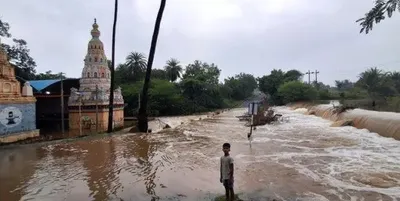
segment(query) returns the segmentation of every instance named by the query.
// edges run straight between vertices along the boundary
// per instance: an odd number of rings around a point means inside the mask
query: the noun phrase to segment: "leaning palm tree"
[[[108,126],[107,132],[110,133],[113,131],[113,116],[114,96],[114,88],[115,83],[114,79],[115,53],[115,48],[116,28],[117,22],[118,4],[118,0],[115,0],[114,19],[113,25],[112,42],[112,57],[110,70],[111,78],[110,90],[109,107]]]
[[[389,18],[390,18],[396,10],[400,11],[400,0],[375,0],[375,5],[370,11],[365,14],[365,17],[359,19],[355,22],[359,22],[361,27],[360,33],[365,32],[367,35],[373,28],[374,23],[376,24],[380,22],[386,18],[386,13]]]
[[[145,78],[140,102],[140,106],[138,116],[138,123],[137,127],[140,132],[147,132],[148,128],[147,110],[148,92],[149,85],[152,67],[153,62],[156,48],[158,35],[163,14],[166,2],[166,0],[161,0],[160,8],[159,9],[156,20],[153,34],[151,44],[149,56],[147,66]]]
[[[125,64],[128,68],[129,69],[129,73],[128,77],[133,81],[136,81],[141,80],[146,68],[147,62],[146,58],[144,55],[144,54],[136,52],[131,52],[126,58],[126,62]]]
[[[166,66],[164,68],[167,73],[169,80],[172,82],[176,81],[179,78],[181,78],[181,74],[183,69],[182,68],[179,61],[176,59],[172,58],[166,62]]]

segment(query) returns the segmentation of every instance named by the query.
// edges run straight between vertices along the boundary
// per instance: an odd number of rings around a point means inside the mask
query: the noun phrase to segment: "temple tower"
[[[32,89],[28,81],[24,83],[23,92],[21,95],[21,89],[19,81],[16,79],[14,67],[8,62],[7,54],[1,47],[1,40],[0,42],[0,143],[7,143],[39,136],[39,130],[36,129],[36,100],[32,94]]]
[[[78,130],[83,129],[83,132],[90,130],[95,130],[96,126],[100,132],[107,130],[108,122],[110,88],[111,81],[110,72],[102,41],[99,39],[100,35],[99,27],[95,19],[91,33],[92,38],[89,42],[86,56],[84,60],[84,67],[82,71],[79,90],[75,88],[72,88],[68,103],[69,113],[69,126],[70,130]],[[121,93],[121,89],[118,87],[114,92],[114,120],[113,124],[114,128],[121,127],[123,126],[124,118],[124,101]],[[96,120],[97,118],[98,125],[96,125]]]

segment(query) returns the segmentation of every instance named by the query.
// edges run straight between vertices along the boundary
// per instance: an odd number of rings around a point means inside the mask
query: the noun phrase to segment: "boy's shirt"
[[[220,160],[221,164],[221,169],[220,169],[222,180],[226,180],[230,179],[230,175],[229,175],[231,171],[230,170],[230,164],[233,164],[234,161],[232,157],[230,156],[222,156]],[[233,178],[233,175],[232,176]]]

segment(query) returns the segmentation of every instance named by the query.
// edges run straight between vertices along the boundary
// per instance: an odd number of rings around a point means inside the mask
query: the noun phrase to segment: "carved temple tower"
[[[79,130],[82,126],[83,131],[88,130],[95,130],[97,126],[99,131],[106,131],[108,126],[109,101],[111,80],[110,77],[110,72],[102,41],[99,39],[100,33],[95,19],[91,33],[92,38],[88,44],[87,54],[84,60],[84,66],[81,77],[79,90],[72,87],[68,103],[69,113],[69,130]],[[124,101],[121,93],[121,89],[118,87],[114,92],[114,106],[113,127],[115,128],[122,127],[124,122]],[[96,120],[97,118],[98,125],[96,125]]]
[[[20,84],[15,75],[15,69],[8,61],[6,52],[1,47],[1,40],[0,42],[0,143],[7,143],[39,136],[39,130],[36,129],[36,99],[33,97],[32,88],[28,82],[25,83],[22,89],[22,95]]]

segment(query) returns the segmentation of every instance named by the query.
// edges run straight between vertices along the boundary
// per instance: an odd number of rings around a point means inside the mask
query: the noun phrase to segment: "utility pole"
[[[311,74],[314,74],[314,72],[311,72],[309,69],[308,72],[304,73],[308,75],[308,84],[311,84],[311,79],[310,78]]]
[[[64,118],[64,98],[63,83],[63,74],[61,71],[60,75],[61,83],[61,91],[60,95],[61,93],[60,99],[61,97],[61,128],[63,135],[65,131]]]
[[[80,136],[82,136],[82,115],[81,111],[82,101],[82,94],[79,94],[79,128]]]
[[[315,82],[318,83],[318,74],[321,73],[317,70],[315,70],[314,74],[315,72]]]
[[[99,130],[98,122],[99,124],[98,117],[98,112],[99,114],[98,107],[98,95],[99,91],[98,89],[98,85],[96,85],[95,99],[96,103],[96,134],[98,134],[98,128]]]

